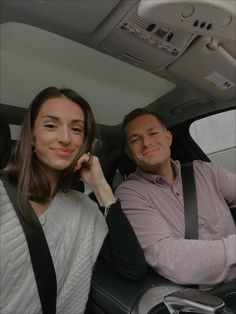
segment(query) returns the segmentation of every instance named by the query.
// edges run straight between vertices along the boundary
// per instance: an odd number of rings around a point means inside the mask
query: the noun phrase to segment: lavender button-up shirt
[[[177,178],[171,187],[163,177],[145,172],[139,168],[132,174],[117,188],[116,193],[126,214],[134,229],[144,251],[147,263],[160,274],[174,282],[181,284],[192,284],[213,285],[225,281],[236,279],[236,229],[229,207],[236,207],[236,175],[219,166],[207,162],[193,161],[196,185],[199,221],[199,240],[190,240],[184,239],[185,230],[184,221],[184,209],[182,183],[180,165],[179,161],[171,161]]]

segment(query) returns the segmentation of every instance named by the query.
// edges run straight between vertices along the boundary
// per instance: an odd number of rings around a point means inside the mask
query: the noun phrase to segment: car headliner
[[[235,91],[236,61],[235,41],[219,37],[214,43],[209,37],[197,32],[190,35],[191,39],[180,55],[165,63],[166,54],[159,55],[158,66],[155,67],[157,57],[152,60],[153,68],[127,60],[120,61],[119,47],[123,45],[124,37],[114,42],[113,38],[120,30],[120,22],[132,12],[136,12],[139,1],[134,0],[124,1],[51,1],[39,0],[30,2],[13,0],[9,1],[1,1],[1,100],[0,110],[9,122],[19,124],[22,119],[24,110],[7,106],[27,107],[32,97],[41,89],[49,85],[66,86],[78,90],[90,103],[94,111],[97,122],[111,130],[108,126],[119,127],[122,117],[133,108],[149,105],[159,112],[165,119],[169,127],[189,119],[215,111],[235,106],[236,90]],[[202,78],[213,71],[219,72],[224,77],[230,78],[234,85],[229,90],[220,90]],[[149,59],[148,54],[140,41],[136,41],[138,53]],[[117,54],[110,50],[109,42],[111,46],[117,45]],[[232,19],[235,24],[235,11],[232,11]],[[203,51],[204,47],[209,47],[209,51]],[[142,18],[143,23],[148,21]],[[167,20],[166,25],[172,22]],[[124,45],[130,45],[128,41]]]

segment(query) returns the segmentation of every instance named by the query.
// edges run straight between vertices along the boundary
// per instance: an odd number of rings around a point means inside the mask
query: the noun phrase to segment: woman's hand
[[[78,160],[76,165],[75,170],[80,172],[81,178],[93,189],[95,188],[104,181],[106,181],[98,158],[97,156],[92,156],[88,153],[84,153]]]
[[[90,186],[96,196],[97,199],[100,205],[105,207],[110,204],[115,202],[117,200],[116,199],[111,189],[104,176],[99,160],[97,156],[91,156],[90,153],[85,153],[79,158],[75,167],[75,171],[79,171],[82,179]]]

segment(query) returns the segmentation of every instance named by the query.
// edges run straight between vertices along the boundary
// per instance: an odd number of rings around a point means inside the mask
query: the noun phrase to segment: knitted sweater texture
[[[84,312],[90,287],[91,273],[98,254],[107,232],[107,228],[106,223],[96,204],[85,195],[79,192],[72,190],[66,194],[60,192],[56,195],[52,203],[45,213],[40,218],[52,257],[57,277],[57,314],[79,314]],[[28,248],[23,231],[14,209],[3,186],[0,180],[0,252],[1,256],[0,271],[0,314],[25,314],[30,313],[35,314],[42,313],[36,284],[32,267]]]

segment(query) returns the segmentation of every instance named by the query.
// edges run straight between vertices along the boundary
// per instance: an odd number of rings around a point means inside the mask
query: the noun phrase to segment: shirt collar
[[[152,183],[161,183],[166,182],[165,178],[162,176],[150,173],[147,172],[142,170],[138,167],[137,166],[136,172],[138,175],[142,177],[146,180]],[[180,162],[177,160],[172,160],[171,158],[171,162],[175,175],[175,179],[176,181],[178,177],[179,179],[180,173]]]

